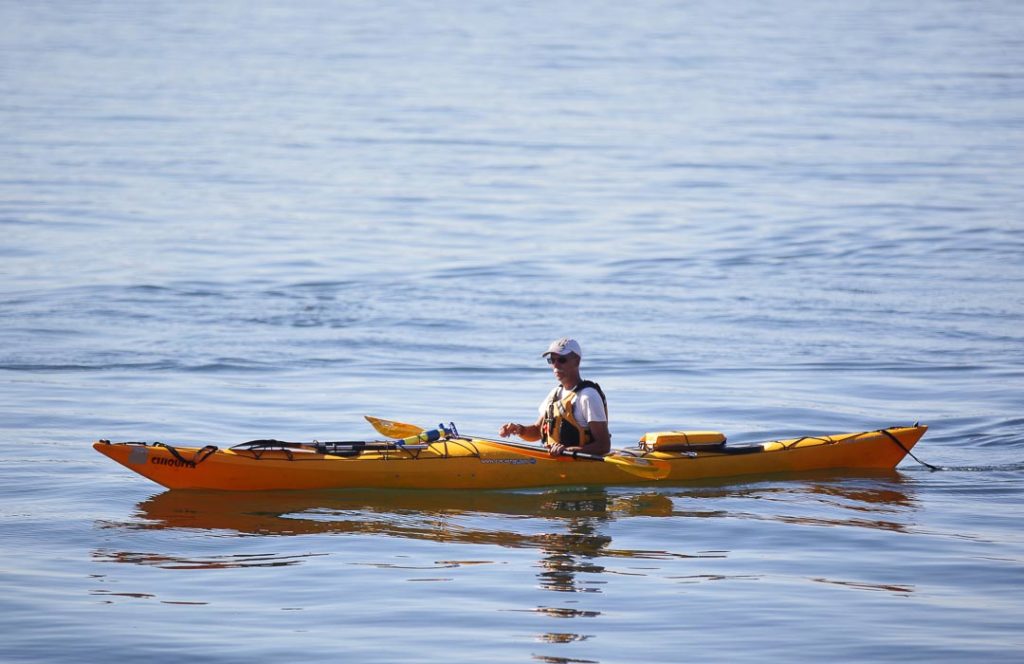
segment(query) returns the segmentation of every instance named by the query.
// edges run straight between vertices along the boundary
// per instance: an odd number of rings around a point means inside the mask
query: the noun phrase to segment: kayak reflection
[[[183,528],[233,531],[238,534],[290,536],[316,534],[375,534],[441,541],[494,544],[505,546],[541,546],[552,535],[543,533],[523,533],[516,530],[488,530],[472,526],[474,516],[508,518],[498,523],[515,526],[528,517],[559,522],[585,517],[602,520],[633,513],[650,512],[652,504],[657,503],[659,515],[672,515],[672,500],[667,496],[652,496],[649,501],[634,496],[614,498],[602,489],[575,491],[511,492],[359,491],[240,492],[166,491],[139,503],[136,509],[145,520],[122,526],[145,529]]]
[[[137,504],[138,517],[123,523],[102,522],[101,527],[134,530],[203,530],[243,537],[284,537],[357,534],[404,538],[437,542],[533,549],[539,552],[537,579],[542,589],[561,592],[601,592],[608,574],[623,571],[604,567],[616,559],[658,560],[729,557],[730,550],[676,551],[616,547],[612,537],[634,518],[676,520],[669,526],[678,532],[687,519],[761,520],[812,526],[840,526],[901,531],[911,526],[916,505],[910,485],[894,472],[881,477],[843,478],[824,476],[814,480],[753,483],[741,486],[721,484],[654,489],[601,488],[479,492],[455,491],[368,491],[234,492],[165,491]],[[183,569],[295,565],[312,556],[331,555],[325,552],[284,555],[244,554],[197,558],[154,552],[101,550],[93,555],[103,561]],[[540,607],[545,612],[568,609]]]
[[[438,541],[575,551],[605,556],[658,557],[671,554],[661,551],[615,550],[603,523],[634,517],[677,518],[744,518],[844,525],[891,530],[902,527],[898,516],[916,504],[899,473],[856,479],[826,477],[816,481],[754,483],[740,486],[719,484],[651,489],[600,488],[517,491],[435,491],[397,490],[267,492],[165,491],[137,504],[139,519],[116,526],[134,529],[194,529],[230,531],[241,535],[292,536],[323,534],[373,534]],[[801,507],[817,506],[812,514],[801,515]]]
[[[611,495],[604,489],[527,492],[426,492],[422,491],[300,492],[262,493],[166,491],[140,503],[137,510],[144,520],[120,525],[131,529],[195,529],[229,531],[242,536],[294,536],[328,534],[368,534],[465,544],[479,544],[540,550],[538,580],[543,589],[570,592],[600,592],[601,581],[579,581],[579,574],[599,574],[606,569],[593,561],[598,558],[661,558],[678,556],[665,551],[615,549],[605,524],[613,519],[637,515],[668,517],[674,514],[673,496],[654,493]],[[152,554],[105,552],[102,559],[175,568],[280,564],[296,564],[299,558],[249,561],[190,561]]]

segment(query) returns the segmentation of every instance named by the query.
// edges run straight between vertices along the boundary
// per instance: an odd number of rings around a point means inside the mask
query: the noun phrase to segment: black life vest
[[[561,389],[561,398],[558,397],[558,389],[553,393],[546,406],[546,412],[542,426],[542,440],[547,444],[560,444],[567,447],[575,447],[588,444],[593,439],[588,427],[584,428],[575,418],[573,406],[578,397],[578,392],[587,387],[594,388],[600,396],[605,407],[606,417],[608,412],[607,401],[602,389],[595,381],[583,380],[571,390]]]

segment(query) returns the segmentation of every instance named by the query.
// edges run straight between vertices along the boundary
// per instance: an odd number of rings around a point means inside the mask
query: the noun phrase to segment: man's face
[[[568,375],[578,372],[580,357],[572,353],[564,355],[551,354],[547,356],[547,361],[551,365],[555,377],[560,382]]]

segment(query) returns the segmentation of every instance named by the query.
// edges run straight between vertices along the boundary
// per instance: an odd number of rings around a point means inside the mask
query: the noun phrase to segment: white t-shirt
[[[607,415],[603,401],[597,390],[591,387],[586,387],[579,391],[573,405],[573,415],[577,422],[585,429],[589,429],[589,422],[607,422]],[[560,400],[566,396],[567,391],[559,385],[552,389],[545,400],[540,405],[538,410],[542,418],[547,412],[547,406],[554,397]]]

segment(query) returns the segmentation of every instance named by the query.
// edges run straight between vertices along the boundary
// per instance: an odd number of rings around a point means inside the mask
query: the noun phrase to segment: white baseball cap
[[[576,340],[566,337],[564,337],[552,342],[542,356],[554,354],[562,356],[573,353],[582,358],[582,352],[579,344]]]

